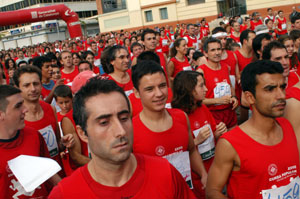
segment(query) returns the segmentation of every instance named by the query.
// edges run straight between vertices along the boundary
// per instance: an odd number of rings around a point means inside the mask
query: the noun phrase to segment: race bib
[[[221,83],[217,83],[215,88],[214,89],[214,98],[222,98],[220,97],[231,95],[231,91],[230,86],[227,82],[219,82]]]
[[[215,149],[214,136],[212,131],[211,128],[210,124],[207,124],[202,127],[198,129],[193,131],[194,136],[197,137],[202,129],[206,127],[208,127],[210,132],[210,136],[201,144],[198,145],[198,150],[203,160],[205,160],[209,159],[213,157],[215,153]]]
[[[198,44],[199,43],[195,42],[194,41],[193,46],[195,49],[198,49]]]
[[[169,162],[171,164],[176,168],[185,180],[191,189],[193,188],[192,180],[191,175],[190,161],[189,156],[189,152],[187,151],[183,152],[174,153],[164,156]]]
[[[235,75],[230,75],[229,78],[230,76],[230,81],[233,88],[235,89],[235,85],[236,81]]]
[[[175,40],[174,35],[171,35],[171,39],[174,41]]]
[[[162,42],[163,47],[164,46],[168,45],[168,40],[167,39],[163,39]]]
[[[53,157],[59,154],[58,146],[56,138],[55,133],[51,125],[49,125],[44,128],[39,130],[39,131],[43,137],[46,143],[48,150],[50,154],[50,157]]]
[[[284,24],[282,24],[282,30],[284,30],[288,27],[287,26],[284,22]]]
[[[297,177],[291,181],[288,185],[279,187],[279,188],[264,190],[262,190],[262,193],[263,199],[299,199],[300,197],[299,187],[300,183],[300,178],[298,177]]]
[[[166,103],[165,106],[165,108],[167,108],[171,109],[172,108],[171,103]]]
[[[133,90],[127,90],[129,91],[125,91],[125,93],[127,97],[132,93],[133,93]]]
[[[189,71],[192,70],[191,66],[187,66],[183,67],[184,72],[185,71]]]

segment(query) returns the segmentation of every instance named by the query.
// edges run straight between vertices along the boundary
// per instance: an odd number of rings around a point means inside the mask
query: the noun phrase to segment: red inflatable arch
[[[69,8],[63,4],[59,4],[57,5],[49,6],[37,8],[17,10],[15,11],[0,12],[0,26],[3,26],[19,24],[25,23],[36,22],[55,19],[60,19],[64,20],[67,24],[67,27],[69,31],[70,37],[73,38],[82,36],[82,32],[79,19],[77,14]]]

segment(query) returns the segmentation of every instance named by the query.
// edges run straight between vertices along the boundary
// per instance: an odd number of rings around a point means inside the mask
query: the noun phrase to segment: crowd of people
[[[259,12],[254,12],[248,17],[242,18],[238,16],[223,19],[218,27],[210,28],[205,18],[199,22],[151,29],[147,28],[134,31],[119,31],[50,43],[46,42],[31,46],[0,51],[0,198],[183,198],[299,198],[299,177],[300,118],[297,110],[300,106],[300,74],[298,52],[300,41],[300,14],[293,8],[290,18],[286,19],[282,10],[276,12],[271,8],[267,9],[268,15],[263,19]],[[30,193],[25,190],[9,168],[7,162],[21,154],[52,158],[61,166],[62,170]]]

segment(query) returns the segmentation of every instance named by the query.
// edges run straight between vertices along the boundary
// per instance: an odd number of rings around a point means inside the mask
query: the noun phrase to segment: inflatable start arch
[[[0,12],[0,26],[14,25],[17,24],[27,23],[43,21],[47,20],[60,19],[64,20],[67,24],[67,27],[71,38],[79,37],[82,36],[82,32],[80,22],[77,14],[73,11],[63,4],[58,4],[56,5],[37,8],[17,10],[15,11]]]

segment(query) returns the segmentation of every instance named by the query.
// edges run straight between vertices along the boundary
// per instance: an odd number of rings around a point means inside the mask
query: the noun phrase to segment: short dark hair
[[[17,64],[17,65],[19,68],[21,64],[27,64],[25,65],[29,64],[27,61],[23,60],[21,61]]]
[[[251,92],[255,97],[256,93],[256,92],[255,88],[258,83],[257,76],[265,73],[272,74],[282,74],[284,70],[283,69],[282,65],[278,62],[274,62],[269,60],[258,60],[247,65],[243,70],[241,76],[241,84],[243,92],[247,91]]]
[[[121,87],[120,87],[112,80],[103,79],[97,76],[90,79],[89,80],[75,95],[73,102],[73,117],[76,124],[80,126],[85,132],[87,134],[86,128],[87,126],[87,120],[89,116],[89,114],[87,110],[86,109],[86,101],[90,98],[99,94],[108,94],[112,92],[117,92],[121,94],[125,99],[127,103],[129,112],[130,112],[130,106],[129,101],[126,95]]]
[[[57,97],[68,97],[72,99],[73,97],[72,92],[69,86],[65,85],[60,85],[56,87],[54,91],[53,95],[55,99],[56,101],[57,99]]]
[[[206,39],[203,45],[203,51],[207,53],[208,51],[208,44],[211,43],[219,43],[221,47],[222,45],[220,40],[212,37],[210,37]]]
[[[262,40],[265,39],[270,41],[271,39],[271,35],[267,33],[263,33],[258,35],[253,39],[252,43],[252,47],[255,54],[258,60],[260,57],[260,55],[256,52],[259,51],[260,51],[262,46]]]
[[[85,63],[89,65],[90,70],[93,70],[93,67],[91,63],[85,60],[81,61],[80,61],[78,65],[78,70],[80,65]]]
[[[83,60],[87,60],[86,59],[88,55],[92,55],[94,58],[95,56],[93,52],[88,50],[89,51],[84,51],[81,56],[82,61]]]
[[[39,57],[35,57],[33,60],[33,65],[37,66],[39,69],[42,69],[43,64],[47,62],[50,63],[51,63],[51,59],[45,56],[37,56]]]
[[[104,50],[101,55],[101,62],[103,69],[105,73],[109,74],[114,72],[114,68],[110,62],[116,59],[116,53],[123,49],[126,51],[128,50],[123,46],[119,45],[115,45],[115,46],[110,47]]]
[[[199,52],[198,50],[194,52],[192,58],[195,62],[196,60],[197,62],[198,58],[205,56],[204,55],[200,50]]]
[[[195,26],[195,25],[190,23],[190,25],[189,23],[186,27],[187,30],[192,26],[196,27]]]
[[[256,33],[252,30],[247,29],[247,30],[242,31],[240,35],[240,41],[243,46],[243,41],[246,40],[250,39],[249,38],[249,34],[251,33],[255,33],[254,34]]]
[[[32,74],[30,73],[35,73],[39,76],[40,82],[42,79],[42,75],[41,71],[38,67],[30,65],[25,65],[27,66],[23,66],[19,68],[14,72],[13,79],[15,83],[16,86],[19,87],[19,79],[22,74],[28,73]]]
[[[166,74],[164,72],[163,68],[157,62],[150,60],[145,60],[137,63],[137,65],[132,68],[132,81],[135,88],[135,89],[139,90],[139,84],[142,77],[149,74],[151,75],[155,73],[162,73],[166,78]]]
[[[300,30],[294,29],[295,30],[291,30],[289,34],[293,41],[296,41],[299,37],[300,39]]]
[[[273,41],[271,42],[267,45],[264,48],[262,55],[262,59],[265,60],[270,60],[271,58],[271,51],[274,49],[286,49],[286,47],[281,43],[277,41]]]
[[[16,94],[21,93],[21,90],[13,86],[9,85],[0,85],[0,111],[5,112],[8,104],[9,103],[7,99],[9,97]]]
[[[212,34],[215,34],[219,32],[226,32],[226,30],[222,27],[218,26],[220,27],[217,27],[212,30]]]
[[[296,13],[291,19],[291,23],[294,24],[296,21],[300,19],[300,13]]]
[[[176,75],[175,79],[174,77],[172,92],[173,90],[173,98],[171,104],[172,104],[172,108],[178,108],[189,114],[192,112],[195,105],[200,106],[201,106],[201,102],[195,102],[193,94],[194,89],[197,84],[197,78],[200,74],[204,80],[203,74],[196,71],[181,71]]]
[[[130,49],[132,53],[134,47],[139,46],[143,49],[144,48],[143,45],[137,42],[135,42],[131,44]]]
[[[57,58],[53,52],[50,52],[45,55],[47,57],[52,61],[52,60],[56,60],[57,62]]]
[[[156,35],[156,32],[152,29],[146,28],[148,29],[144,29],[141,36],[141,40],[144,41],[146,33],[147,34],[152,34]]]
[[[160,59],[158,55],[154,52],[150,51],[145,51],[141,53],[137,58],[137,63],[142,62],[140,61],[150,60],[154,61],[159,64],[160,64]]]

